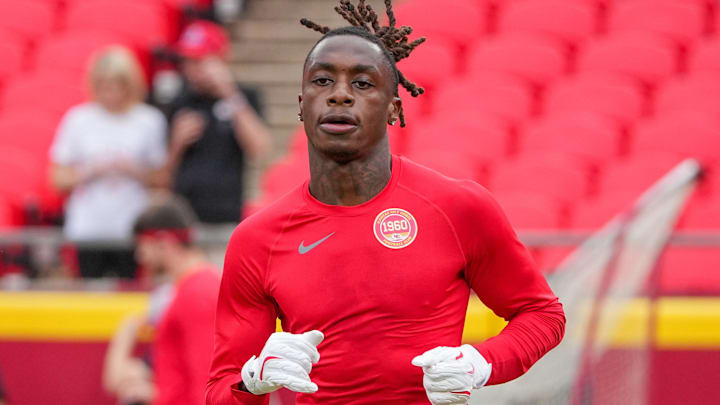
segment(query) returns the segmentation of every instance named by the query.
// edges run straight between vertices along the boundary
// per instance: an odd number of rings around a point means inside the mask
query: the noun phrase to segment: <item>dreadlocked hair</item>
[[[380,46],[394,73],[394,95],[398,96],[398,84],[402,85],[412,96],[416,97],[424,93],[424,89],[409,80],[398,70],[396,63],[408,57],[416,47],[426,41],[425,36],[411,41],[407,38],[414,30],[408,26],[397,27],[397,22],[393,10],[391,0],[384,0],[389,26],[381,26],[377,14],[370,5],[366,4],[366,0],[359,0],[357,6],[353,5],[350,0],[340,0],[339,5],[333,9],[352,26],[332,29],[326,26],[322,26],[305,18],[300,19],[301,24],[324,35],[316,44],[331,36],[346,35],[353,35],[361,37]],[[401,128],[406,125],[403,109],[401,105],[399,115]]]

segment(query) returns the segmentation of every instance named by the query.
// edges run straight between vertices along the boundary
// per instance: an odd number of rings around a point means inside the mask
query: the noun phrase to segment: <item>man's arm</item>
[[[243,223],[233,234],[228,246],[218,300],[215,325],[215,346],[206,395],[206,405],[228,405],[232,404],[255,405],[266,404],[269,399],[267,395],[257,396],[241,389],[242,378],[241,373],[242,366],[253,356],[260,353],[266,341],[275,330],[277,312],[274,301],[264,293],[264,272],[267,261],[267,253],[252,247],[257,245],[248,234],[249,225]]]
[[[251,159],[256,160],[266,155],[270,150],[272,146],[272,138],[267,128],[255,111],[248,103],[241,94],[237,93],[236,95],[232,96],[231,101],[235,106],[235,115],[234,119],[236,139],[246,152]]]
[[[562,306],[533,261],[527,250],[518,239],[503,211],[486,190],[476,185],[472,191],[477,201],[475,212],[469,213],[467,218],[473,220],[462,222],[468,227],[458,231],[465,236],[464,250],[468,263],[465,274],[466,279],[481,300],[496,314],[510,322],[500,334],[474,346],[493,368],[488,384],[498,384],[512,380],[522,375],[547,352],[560,343],[564,333],[565,319]]]

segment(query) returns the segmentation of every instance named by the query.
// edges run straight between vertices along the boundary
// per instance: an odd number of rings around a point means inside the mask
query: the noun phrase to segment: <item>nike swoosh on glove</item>
[[[471,394],[471,390],[480,388],[486,384],[490,377],[492,367],[474,347],[466,344],[459,347],[447,347],[441,346],[430,350],[412,360],[412,364],[423,368],[424,373],[423,382],[428,398],[432,404],[467,404]]]
[[[296,392],[313,393],[318,390],[318,386],[310,380],[309,374],[313,365],[319,361],[320,356],[316,346],[322,342],[324,335],[319,330],[313,330],[302,334],[294,334],[283,332],[273,333],[268,339],[259,357],[254,356],[245,363],[241,372],[243,382],[248,391],[257,395],[267,394],[283,387]]]

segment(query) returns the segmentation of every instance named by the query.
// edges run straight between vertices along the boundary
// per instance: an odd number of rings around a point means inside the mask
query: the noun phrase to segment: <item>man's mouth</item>
[[[352,115],[346,114],[328,114],[320,120],[320,127],[324,132],[337,135],[349,133],[358,127],[358,122]]]

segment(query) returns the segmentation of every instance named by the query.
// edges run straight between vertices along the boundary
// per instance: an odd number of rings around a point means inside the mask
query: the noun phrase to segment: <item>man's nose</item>
[[[350,106],[354,105],[354,98],[350,90],[346,84],[337,83],[328,98],[327,101],[328,106],[336,106],[340,105],[345,106]]]

